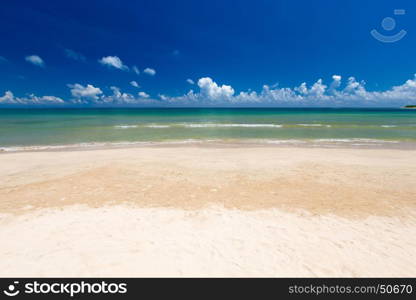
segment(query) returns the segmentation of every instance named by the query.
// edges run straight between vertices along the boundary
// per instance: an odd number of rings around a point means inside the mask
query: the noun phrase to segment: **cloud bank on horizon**
[[[366,91],[365,81],[358,81],[353,77],[348,77],[344,85],[340,75],[333,75],[331,84],[327,85],[320,79],[310,86],[304,83],[292,88],[288,87],[271,87],[265,84],[260,91],[242,91],[237,94],[233,87],[225,84],[221,85],[217,83],[210,77],[202,77],[197,81],[198,91],[191,90],[182,96],[169,96],[160,94],[155,98],[143,91],[134,94],[122,92],[119,87],[112,86],[108,89],[112,92],[106,95],[102,89],[91,84],[84,85],[77,83],[67,85],[72,97],[66,100],[53,96],[45,96],[39,97],[33,94],[23,97],[17,97],[10,91],[6,91],[4,96],[0,97],[0,104],[17,105],[75,105],[79,104],[96,106],[107,105],[148,106],[189,106],[193,107],[204,106],[232,106],[299,107],[355,107],[359,106],[374,107],[396,107],[416,102],[416,73],[414,78],[406,81],[402,84],[383,91]],[[123,70],[125,66],[121,61],[110,57],[103,57],[100,63]],[[156,74],[153,69],[147,68],[143,72],[152,75]],[[131,85],[138,87],[138,83],[132,80]]]

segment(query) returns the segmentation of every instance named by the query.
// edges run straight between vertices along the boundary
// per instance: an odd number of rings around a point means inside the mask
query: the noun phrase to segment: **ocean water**
[[[313,143],[340,144],[351,143],[356,145],[396,143],[416,143],[416,110],[394,109],[367,109],[263,108],[169,108],[156,109],[146,108],[105,108],[97,109],[0,109],[0,149],[7,150],[28,147],[83,145],[180,142],[217,141],[259,142],[272,144]]]

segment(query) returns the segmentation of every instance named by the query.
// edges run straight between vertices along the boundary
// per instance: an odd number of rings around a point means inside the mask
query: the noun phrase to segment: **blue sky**
[[[0,50],[0,105],[89,105],[226,106],[398,106],[416,102],[415,60],[416,1],[389,1],[327,0],[305,1],[296,0],[218,1],[121,1],[94,0],[84,1],[16,1],[4,1],[0,15],[0,35],[2,39]],[[389,37],[405,29],[407,33],[401,40],[394,43],[384,43],[372,37],[370,32],[372,28]],[[385,31],[380,22],[388,16],[396,20],[396,28]],[[393,9],[405,9],[405,14],[395,15]]]

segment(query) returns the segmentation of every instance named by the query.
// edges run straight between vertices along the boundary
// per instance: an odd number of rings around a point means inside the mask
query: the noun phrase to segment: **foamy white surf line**
[[[133,128],[137,128],[139,126],[137,125],[118,125],[114,126],[114,128],[123,129]]]
[[[320,145],[332,145],[373,146],[381,146],[387,144],[397,144],[401,141],[382,140],[376,139],[352,138],[348,139],[267,139],[195,139],[177,140],[155,141],[120,142],[96,142],[61,145],[42,145],[20,146],[12,146],[0,147],[0,152],[12,152],[35,151],[73,150],[83,148],[100,148],[111,147],[148,146],[170,145],[193,144],[215,143],[224,144],[248,144],[246,145],[261,144],[290,145],[309,145],[318,147]]]
[[[307,144],[308,142],[309,141],[297,140],[266,140],[262,142],[268,144],[284,145],[288,145],[303,144]]]
[[[373,145],[393,144],[400,143],[399,141],[380,140],[374,139],[350,138],[352,139],[313,139],[301,140],[297,139],[277,140],[262,140],[261,142],[268,144],[278,144],[282,145],[287,144],[308,144],[317,146],[322,145],[340,145],[340,144],[360,146]]]
[[[172,128],[292,128],[296,127],[311,128],[330,128],[334,126],[337,127],[337,125],[322,124],[316,123],[285,124],[262,124],[240,123],[184,123],[162,124],[152,123],[154,124],[125,124],[115,125],[114,128],[119,129],[147,128],[161,129]],[[347,124],[340,127],[351,128],[358,127],[377,127],[386,128],[409,127],[415,127],[416,125],[395,125],[391,124],[377,125],[365,125],[351,124]]]
[[[156,125],[146,125],[143,127],[150,128],[169,128],[173,126],[168,125],[160,125],[154,124]]]
[[[119,143],[80,143],[76,144],[58,145],[42,145],[20,146],[0,147],[0,151],[10,152],[25,151],[37,151],[52,150],[71,149],[89,147],[95,147],[110,146],[108,145],[115,146],[134,145],[147,144],[147,142],[121,142]]]
[[[297,126],[308,127],[325,127],[329,128],[333,126],[330,125],[324,124],[317,124],[314,123],[310,124],[296,124]]]
[[[183,124],[183,127],[193,128],[216,127],[237,127],[250,128],[254,127],[257,128],[261,127],[268,128],[279,128],[283,127],[283,125],[277,124],[226,124],[216,123],[212,123],[200,124],[196,123],[194,124]]]
[[[193,139],[187,139],[185,140],[163,141],[148,141],[126,142],[105,142],[101,143],[97,142],[85,143],[70,144],[62,145],[42,145],[20,146],[12,146],[0,147],[0,152],[11,152],[34,151],[41,151],[66,150],[84,148],[92,148],[111,147],[134,146],[144,146],[176,144],[191,144],[213,142],[218,142],[222,140],[210,139],[203,140]]]
[[[117,125],[113,128],[122,129],[126,129],[142,127],[147,128],[170,128],[174,127],[193,128],[200,128],[221,127],[225,127],[223,128],[231,127],[254,128],[280,128],[284,125],[276,124],[236,124],[216,123],[180,123],[176,124],[168,124],[170,125],[162,124],[158,124],[136,125]]]
[[[382,140],[376,139],[356,138],[351,138],[347,139],[316,139],[312,141],[317,142],[319,142],[340,143],[353,143],[357,142],[366,143],[399,143],[399,141]]]

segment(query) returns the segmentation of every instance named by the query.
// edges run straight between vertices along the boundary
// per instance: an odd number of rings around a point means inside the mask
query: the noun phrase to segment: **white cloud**
[[[95,103],[102,104],[133,104],[137,101],[136,100],[133,95],[126,93],[121,92],[119,88],[115,86],[111,86],[110,89],[112,90],[113,94],[109,96],[104,96],[99,99],[99,101],[95,101]]]
[[[102,57],[99,61],[100,64],[110,67],[126,71],[129,69],[126,65],[124,65],[120,58],[116,56],[105,56],[107,57]]]
[[[124,93],[117,87],[111,86],[111,95],[105,95],[101,89],[90,84],[84,86],[77,83],[68,85],[73,98],[65,101],[58,97],[50,96],[37,97],[33,94],[22,98],[15,97],[11,91],[7,91],[0,99],[0,104],[40,104],[77,103],[93,103],[99,105],[114,104],[129,105],[158,105],[203,106],[207,105],[254,106],[269,106],[294,107],[298,106],[309,107],[355,107],[359,106],[376,107],[396,107],[416,103],[416,75],[402,84],[383,91],[368,91],[365,87],[365,82],[356,80],[353,76],[342,82],[342,76],[334,75],[331,82],[327,86],[321,78],[311,85],[304,83],[292,88],[264,85],[260,91],[242,91],[238,93],[229,85],[219,85],[208,77],[200,78],[197,83],[199,91],[192,90],[181,96],[175,97],[159,94],[158,99],[152,99],[146,92],[140,92],[136,95]]]
[[[70,89],[72,96],[79,99],[82,98],[94,100],[98,100],[98,95],[101,95],[102,93],[101,89],[90,84],[87,84],[87,86],[84,86],[80,84],[76,83],[74,84],[69,84],[67,85]]]
[[[4,96],[0,97],[0,103],[10,104],[15,103],[17,103],[14,101],[16,101],[14,96],[12,92],[10,91],[6,91]]]
[[[404,84],[397,86],[385,91],[367,91],[365,87],[365,81],[358,82],[354,77],[350,77],[342,89],[342,77],[338,75],[334,75],[329,87],[323,83],[322,79],[318,80],[309,87],[305,82],[294,88],[275,87],[275,88],[264,85],[260,92],[252,91],[243,91],[237,94],[231,86],[227,85],[219,85],[208,77],[202,78],[198,80],[199,93],[191,90],[185,95],[177,97],[167,97],[161,98],[164,102],[182,105],[248,105],[271,106],[344,106],[348,107],[357,106],[402,106],[407,104],[416,102],[416,74],[414,79],[407,80]]]
[[[340,82],[342,78],[340,75],[333,75],[332,78],[334,81]]]
[[[153,105],[160,102],[150,98],[150,96],[144,92],[139,92],[138,97],[131,94],[122,92],[118,87],[113,86],[109,88],[112,90],[112,95],[99,97],[101,98],[93,102],[100,105],[104,104],[117,105]]]
[[[50,104],[61,104],[65,103],[64,100],[58,97],[52,96],[45,96],[39,97],[33,94],[30,95],[26,97],[15,97],[13,93],[10,91],[6,91],[4,96],[0,97],[0,104],[19,104],[24,105],[41,104],[45,105]]]
[[[314,83],[309,91],[309,95],[313,96],[318,98],[324,96],[327,86],[323,84],[323,80],[321,79],[320,79],[315,83]]]
[[[150,96],[146,93],[142,91],[138,93],[139,97],[144,98],[149,98]]]
[[[143,72],[151,76],[153,76],[157,73],[156,72],[154,69],[150,68],[145,68]]]
[[[42,58],[37,55],[29,55],[31,56],[26,56],[25,59],[26,61],[31,63],[37,66],[44,67],[45,65],[45,64]]]
[[[227,85],[218,86],[212,79],[208,77],[203,77],[205,78],[200,78],[198,81],[198,85],[200,88],[200,93],[205,97],[211,100],[229,100],[234,94],[234,90],[231,86]]]
[[[134,87],[139,88],[140,87],[138,83],[137,82],[133,80],[133,81],[130,82],[130,86],[131,85]]]
[[[169,101],[170,97],[167,96],[163,94],[159,94],[158,96],[161,100],[165,101]]]
[[[340,75],[333,75],[332,78],[333,80],[330,86],[330,90],[333,91],[334,91],[338,88],[340,87],[342,78]]]
[[[127,93],[122,92],[120,88],[115,86],[111,86],[110,89],[112,93],[108,95],[106,95],[97,87],[90,85],[84,86],[77,84],[72,85],[68,85],[71,89],[71,93],[76,98],[71,100],[72,103],[88,103],[98,105],[149,105],[156,104],[158,101],[150,98],[150,96],[144,92],[139,92],[137,96]]]
[[[132,68],[133,72],[137,74],[138,76],[140,74],[140,70],[136,67],[138,66],[133,66]]]
[[[193,81],[193,80],[188,78],[186,81],[188,81],[186,82],[192,85],[196,83]]]
[[[65,55],[69,58],[78,61],[86,61],[86,59],[84,55],[73,50],[69,49],[64,49]]]
[[[44,96],[40,98],[44,101],[53,102],[57,102],[61,103],[65,102],[60,98],[55,96]]]

